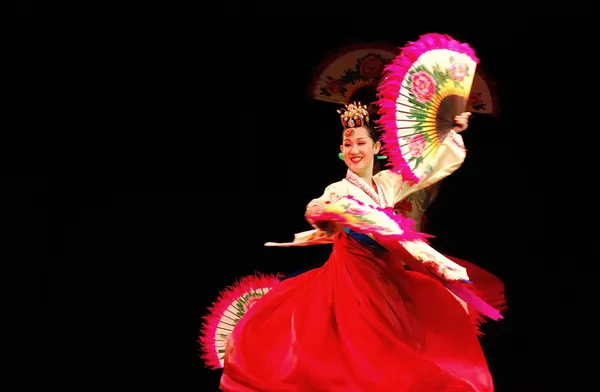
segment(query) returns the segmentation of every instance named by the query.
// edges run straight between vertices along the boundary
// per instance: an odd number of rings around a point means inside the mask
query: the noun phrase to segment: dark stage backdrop
[[[506,282],[510,310],[504,321],[487,325],[482,340],[499,391],[530,391],[529,363],[536,361],[536,320],[527,291],[534,267],[528,262],[534,257],[541,209],[524,209],[521,201],[535,199],[537,190],[520,171],[519,149],[515,147],[515,135],[528,136],[514,117],[520,102],[511,59],[505,56],[517,39],[508,29],[486,24],[426,23],[417,28],[366,22],[352,28],[318,27],[324,15],[291,20],[262,18],[244,22],[227,31],[218,29],[192,37],[179,31],[128,34],[110,47],[90,41],[89,46],[103,54],[89,57],[100,71],[81,88],[94,91],[100,102],[93,109],[85,108],[82,125],[87,141],[77,150],[82,157],[49,181],[48,190],[59,210],[52,215],[51,243],[63,262],[47,266],[50,308],[70,319],[65,331],[72,342],[80,385],[154,386],[169,391],[215,391],[221,372],[206,370],[198,357],[197,337],[202,316],[219,291],[239,278],[255,272],[290,273],[326,262],[329,246],[288,249],[264,248],[265,241],[290,241],[295,233],[309,228],[303,217],[305,205],[346,172],[339,158],[339,123],[335,104],[314,101],[305,94],[314,69],[325,56],[346,43],[384,40],[400,45],[427,32],[441,32],[472,45],[488,75],[498,83],[502,112],[500,118],[476,116],[464,136],[468,152],[466,163],[443,184],[441,194],[429,211],[430,232],[436,236],[432,241],[439,251],[467,259],[492,271]],[[95,163],[94,170],[82,167],[82,161]]]

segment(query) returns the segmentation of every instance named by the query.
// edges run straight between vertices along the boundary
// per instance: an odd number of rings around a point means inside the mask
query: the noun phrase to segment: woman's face
[[[357,128],[348,128],[344,131],[342,144],[340,147],[344,160],[349,169],[358,175],[372,173],[373,169],[373,165],[374,155],[380,152],[380,143],[372,140],[367,129],[362,126]]]

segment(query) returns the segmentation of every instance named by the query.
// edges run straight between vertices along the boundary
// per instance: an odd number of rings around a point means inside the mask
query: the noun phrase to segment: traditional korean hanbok
[[[490,392],[494,390],[492,379],[479,340],[473,314],[501,318],[497,312],[469,289],[468,274],[420,239],[405,242],[389,241],[367,231],[361,233],[346,227],[332,235],[317,229],[297,234],[291,243],[267,243],[268,246],[299,246],[333,243],[331,255],[324,265],[283,281],[256,302],[239,321],[228,339],[220,388],[227,392],[257,391],[264,392],[368,392],[449,391]],[[389,211],[400,201],[449,175],[461,165],[466,156],[461,136],[452,131],[439,148],[428,173],[416,185],[403,182],[398,175],[385,170],[374,176],[376,191],[350,170],[344,179],[327,187],[320,200],[333,206],[349,198],[360,203]],[[427,261],[439,269],[423,268]],[[403,262],[413,268],[404,269]]]

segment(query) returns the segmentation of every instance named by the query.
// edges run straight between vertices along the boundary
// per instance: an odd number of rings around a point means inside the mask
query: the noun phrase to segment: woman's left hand
[[[468,127],[469,118],[471,114],[470,112],[464,112],[454,117],[454,120],[457,125],[456,124],[452,129],[458,133],[463,131],[467,129]]]

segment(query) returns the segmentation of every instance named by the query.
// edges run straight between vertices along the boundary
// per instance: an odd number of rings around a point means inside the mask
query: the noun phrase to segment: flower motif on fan
[[[422,134],[416,134],[409,139],[409,148],[410,152],[413,157],[417,157],[421,156],[423,151],[424,151],[426,145],[426,141],[424,135]]]
[[[345,93],[345,89],[343,81],[339,79],[330,78],[326,83],[324,90],[331,95],[332,94]]]
[[[444,266],[432,255],[426,252],[422,252],[417,257],[430,272],[441,278],[446,278],[446,274],[448,270],[448,268]]]
[[[374,225],[377,223],[366,216],[372,211],[368,209],[356,206],[352,203],[338,203],[337,205],[329,204],[328,211],[322,213],[316,217],[313,218],[318,221],[332,221],[344,225],[348,225],[352,226],[365,224],[368,225]]]
[[[463,63],[453,63],[450,68],[450,70],[451,78],[456,81],[462,81],[468,73],[468,65]]]
[[[375,222],[365,216],[368,212],[368,210],[358,208],[350,203],[346,203],[339,206],[342,207],[338,210],[340,214],[337,219],[341,223],[355,224],[362,223],[371,224],[375,224]]]
[[[422,71],[418,71],[411,75],[411,89],[416,98],[420,102],[427,102],[431,100],[436,92],[436,82],[433,76],[426,72]]]
[[[380,77],[384,68],[384,63],[381,55],[369,54],[362,59],[359,64],[359,72],[361,77],[365,79],[372,79]]]
[[[444,276],[443,275],[443,272],[439,264],[431,260],[429,260],[422,262],[425,267],[436,275],[440,277]]]
[[[320,95],[328,97],[335,95],[340,95],[347,101],[353,92],[357,89],[363,86],[368,85],[376,86],[381,77],[385,66],[389,61],[379,53],[371,52],[363,56],[356,59],[356,62],[353,68],[346,68],[341,75],[333,76],[334,75],[325,76],[320,88]]]
[[[427,269],[438,277],[444,280],[450,281],[459,280],[463,280],[468,279],[468,275],[466,275],[466,272],[460,270],[446,263],[443,257],[441,260],[435,256],[427,252],[422,252],[416,256],[418,260],[420,260]]]

